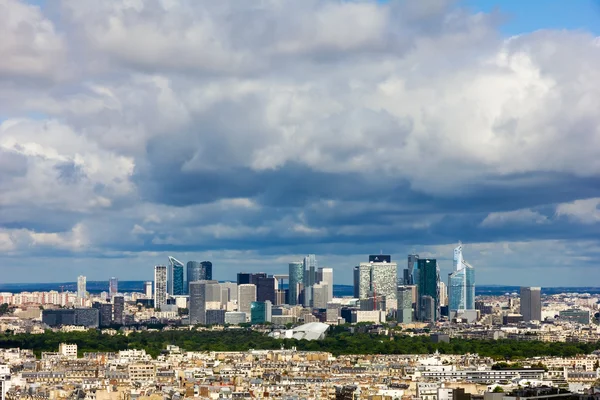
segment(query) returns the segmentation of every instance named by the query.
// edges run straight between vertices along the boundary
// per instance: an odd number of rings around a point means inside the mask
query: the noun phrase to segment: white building
[[[77,352],[78,348],[76,344],[74,344],[60,343],[58,353],[63,357],[74,359],[77,359]]]
[[[331,268],[319,268],[319,274],[321,277],[321,284],[325,284],[328,285],[328,294],[327,303],[331,301],[333,298],[333,286],[334,282],[333,277],[333,269]]]
[[[86,290],[87,292],[86,285],[86,276],[80,275],[82,276],[78,276],[77,285],[77,297],[80,299],[84,299],[86,296]]]
[[[145,288],[144,291],[146,298],[150,299],[153,298],[153,282],[151,281],[147,281],[144,285]]]
[[[246,313],[247,318],[249,318],[250,314],[251,307],[251,303],[256,301],[257,297],[256,285],[252,284],[243,284],[238,286],[238,311]]]

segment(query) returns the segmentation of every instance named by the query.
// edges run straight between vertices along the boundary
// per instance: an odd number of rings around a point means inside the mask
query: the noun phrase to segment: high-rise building
[[[212,280],[212,263],[208,261],[199,262],[195,261],[189,261],[186,266],[187,282],[187,286],[189,286],[189,283],[193,281],[206,280]]]
[[[167,304],[167,267],[163,265],[158,265],[154,267],[154,308],[159,309]]]
[[[238,287],[238,311],[245,312],[248,317],[250,316],[251,307],[251,303],[256,301],[257,297],[257,292],[256,285],[252,284],[239,284]]]
[[[184,287],[184,267],[183,263],[173,257],[169,256],[168,259],[169,263],[168,267],[167,288],[167,293],[172,296],[183,295],[185,294]]]
[[[144,291],[146,298],[151,299],[153,298],[153,282],[151,281],[146,281],[144,284]]]
[[[225,282],[220,284],[222,288],[226,290],[227,292],[227,301],[237,301],[238,292],[237,285],[235,282]]]
[[[109,295],[111,298],[117,294],[118,292],[118,278],[114,277],[111,277],[109,281]]]
[[[326,309],[329,301],[329,289],[328,285],[323,281],[313,285],[313,308],[322,309]]]
[[[221,294],[221,287],[217,281],[210,280],[203,280],[199,281],[193,281],[189,283],[189,290],[190,288],[189,299],[190,303],[189,310],[189,318],[190,324],[207,324],[206,313],[207,307],[209,302],[218,303],[220,306]]]
[[[104,303],[96,302],[91,306],[99,310],[99,327],[106,327],[111,325],[113,317],[113,305],[110,303]]]
[[[407,261],[407,267],[404,271],[404,285],[416,285],[418,282],[418,262],[419,256],[416,254],[409,254]]]
[[[371,264],[367,263],[360,263],[360,265],[354,268],[354,297],[361,299],[367,298],[370,294],[371,288]]]
[[[425,321],[436,320],[439,316],[439,267],[436,259],[418,259],[418,273],[419,319]],[[430,302],[432,302],[433,312],[430,308],[424,309],[420,308],[424,303],[427,307],[431,306]],[[425,296],[431,297],[425,303],[419,299]]]
[[[319,268],[318,273],[318,275],[320,278],[319,282],[322,284],[326,284],[328,287],[328,298],[327,302],[330,302],[333,298],[333,286],[334,282],[333,277],[333,269],[331,268]]]
[[[475,310],[475,273],[474,268],[463,259],[462,250],[462,245],[459,241],[458,245],[454,250],[453,265],[454,271],[449,274],[448,283],[448,309],[451,311]]]
[[[408,286],[399,286],[398,289],[397,302],[398,300],[397,318],[397,322],[407,324],[413,322],[412,313],[413,315],[413,291],[412,287]]]
[[[300,292],[303,286],[304,278],[304,266],[302,262],[293,262],[289,264],[289,282],[288,303],[291,305],[297,305],[298,303]]]
[[[316,279],[317,265],[316,255],[310,254],[305,257],[303,261],[304,273],[303,286],[304,284],[304,307],[312,307],[312,286],[316,283]]]
[[[124,318],[124,297],[122,296],[117,296],[113,297],[113,323],[118,324],[123,324]]]
[[[86,284],[86,276],[78,276],[77,285],[77,297],[80,299],[84,299],[86,296],[87,291]]]
[[[542,313],[541,296],[541,287],[521,287],[520,292],[520,312],[523,317],[523,321],[542,321],[541,311]]]
[[[272,276],[267,277],[259,277],[256,284],[257,294],[257,301],[260,302],[270,301],[274,305],[276,298],[275,294],[276,286],[276,279]]]
[[[420,298],[420,306],[421,320],[424,322],[433,322],[437,319],[436,306],[436,300],[432,296],[426,295],[422,295]]]
[[[446,285],[443,281],[440,280],[439,285],[440,308],[441,307],[443,307],[448,306],[448,293]]]
[[[271,322],[272,318],[272,305],[270,301],[260,302],[255,301],[251,303],[251,310],[250,315],[251,320],[250,320],[252,324],[261,324],[267,322]]]
[[[267,277],[267,274],[263,272],[255,273],[249,273],[243,272],[237,274],[237,283],[238,285],[245,284],[252,284],[257,285],[258,283],[258,279],[261,278]]]
[[[397,283],[398,279],[397,264],[392,262],[387,262],[392,258],[388,255],[372,255],[368,259],[377,260],[383,260],[382,262],[372,261],[368,263],[361,263],[355,269],[354,275],[355,281],[355,295],[357,294],[359,299],[365,299],[371,297],[376,297],[385,296],[386,302],[386,310],[397,309]]]

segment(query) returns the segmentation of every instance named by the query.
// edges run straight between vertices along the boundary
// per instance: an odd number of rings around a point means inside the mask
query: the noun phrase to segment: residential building
[[[154,267],[154,308],[159,309],[167,304],[167,267],[163,265],[158,265]]]
[[[118,292],[118,278],[114,277],[111,277],[109,281],[109,295],[111,298],[117,294]]]
[[[124,320],[124,318],[125,300],[123,296],[115,296],[113,299],[113,323],[118,324],[123,324]]]

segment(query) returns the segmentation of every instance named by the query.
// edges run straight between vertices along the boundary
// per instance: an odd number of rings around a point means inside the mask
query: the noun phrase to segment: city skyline
[[[318,254],[321,265],[333,268],[337,283],[352,283],[352,268],[367,254],[388,253],[400,264],[411,253],[438,260],[443,278],[451,271],[451,251],[458,238],[468,244],[468,260],[477,270],[477,282],[536,286],[584,286],[599,279],[600,175],[599,85],[599,6],[594,0],[558,1],[336,1],[246,2],[39,0],[2,0],[0,60],[0,268],[4,282],[72,281],[81,274],[91,279],[152,280],[151,268],[173,256],[180,260],[213,260],[215,280],[233,280],[233,271],[244,270],[278,273],[306,254]]]

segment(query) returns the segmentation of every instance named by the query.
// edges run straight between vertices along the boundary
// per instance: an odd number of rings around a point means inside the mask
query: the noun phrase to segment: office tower
[[[115,296],[113,299],[113,323],[118,324],[123,324],[124,306],[124,297],[122,296]]]
[[[448,293],[446,284],[442,281],[440,279],[439,286],[439,290],[440,296],[439,294],[440,300],[439,299],[440,304],[440,307],[444,307],[448,305]]]
[[[206,325],[224,325],[225,323],[225,318],[226,310],[220,309],[207,309],[206,312]]]
[[[418,259],[418,274],[419,320],[430,321],[432,317],[434,321],[439,317],[439,268],[436,259]],[[429,296],[433,302],[433,315],[430,309],[421,310],[421,306],[425,303],[427,307],[431,306],[428,302],[424,303],[420,300],[424,296]]]
[[[409,254],[407,261],[407,268],[404,274],[404,285],[414,285],[418,284],[418,262],[419,256],[416,254]]]
[[[360,265],[354,268],[354,297],[361,299],[367,298],[371,290],[371,264],[367,263],[360,263]]]
[[[326,284],[328,287],[328,298],[327,302],[330,302],[333,298],[333,283],[334,285],[333,276],[333,269],[331,268],[319,268],[318,273],[318,275],[320,278],[319,282],[322,284]]]
[[[181,295],[185,294],[184,289],[184,267],[183,263],[173,257],[169,256],[168,259],[169,263],[168,267],[167,288],[167,293],[172,296]]]
[[[258,283],[258,279],[267,277],[267,274],[263,272],[258,272],[260,273],[238,273],[237,276],[237,283],[238,285],[245,284],[252,284],[257,285]]]
[[[313,308],[322,309],[326,309],[329,301],[329,286],[324,282],[318,283],[313,285]]]
[[[432,296],[426,295],[422,295],[420,298],[420,304],[421,320],[424,322],[434,322],[436,319],[436,300]]]
[[[252,324],[262,324],[266,322],[271,322],[272,318],[272,305],[270,301],[260,302],[255,301],[251,303],[250,320]]]
[[[86,296],[86,276],[78,276],[77,285],[77,297],[80,299],[84,299]]]
[[[209,261],[198,262],[196,261],[189,261],[186,266],[187,280],[187,284],[189,287],[189,283],[193,281],[206,280],[212,280],[212,263]]]
[[[167,267],[163,265],[158,265],[154,267],[154,308],[159,309],[167,304]]]
[[[365,299],[369,297],[376,297],[385,296],[386,300],[386,310],[397,309],[397,264],[392,262],[387,262],[392,258],[388,255],[370,255],[369,260],[384,260],[381,262],[371,261],[368,263],[361,263],[355,268],[354,275],[355,294],[360,299]]]
[[[110,303],[102,303],[96,302],[91,306],[99,310],[99,327],[107,327],[111,325],[113,317],[113,305]]]
[[[153,282],[151,281],[146,281],[144,284],[144,291],[146,298],[150,299],[153,298]]]
[[[304,284],[304,307],[312,307],[312,287],[316,282],[316,278],[317,264],[316,255],[310,254],[305,257],[303,261],[304,273],[303,286]]]
[[[303,287],[304,275],[304,266],[302,262],[293,262],[289,264],[289,284],[288,303],[291,305],[297,305],[298,303],[301,288]]]
[[[209,308],[209,303],[218,303],[220,306],[221,294],[221,287],[217,281],[210,280],[201,280],[199,281],[193,281],[189,283],[189,287],[190,291],[189,296],[190,305],[189,310],[189,318],[190,324],[200,324],[205,325],[207,324],[206,313],[207,308]]]
[[[222,288],[227,290],[227,294],[228,298],[227,301],[229,302],[233,301],[237,301],[238,295],[238,291],[237,284],[234,282],[223,282],[225,283],[220,283],[220,284]]]
[[[459,242],[458,246],[454,249],[453,264],[454,271],[449,274],[448,283],[448,305],[449,311],[475,310],[475,273],[474,268],[463,259],[462,250],[462,244]]]
[[[118,293],[118,279],[115,277],[111,277],[109,281],[109,297],[111,297],[111,298]]]
[[[251,303],[256,301],[257,297],[256,285],[252,284],[239,284],[238,287],[238,311],[245,312],[247,316],[250,316],[251,307]]]
[[[541,302],[541,287],[521,287],[520,292],[520,312],[523,317],[523,321],[541,321],[542,319],[541,313],[542,309]]]
[[[369,255],[369,263],[391,263],[391,255],[386,255],[381,254],[377,255]]]
[[[275,303],[275,293],[276,279],[272,276],[267,277],[262,277],[258,278],[256,286],[257,290],[257,301],[259,302],[270,301],[272,304]]]
[[[385,296],[386,300],[386,310],[397,309],[397,287],[398,273],[397,264],[392,262],[390,256],[379,255],[374,257],[376,259],[384,259],[380,262],[370,262],[371,266],[371,290],[374,296]]]
[[[408,286],[399,286],[398,289],[397,299],[398,303],[397,314],[397,320],[399,323],[408,324],[413,322],[412,313],[413,315],[413,292],[412,287]]]

